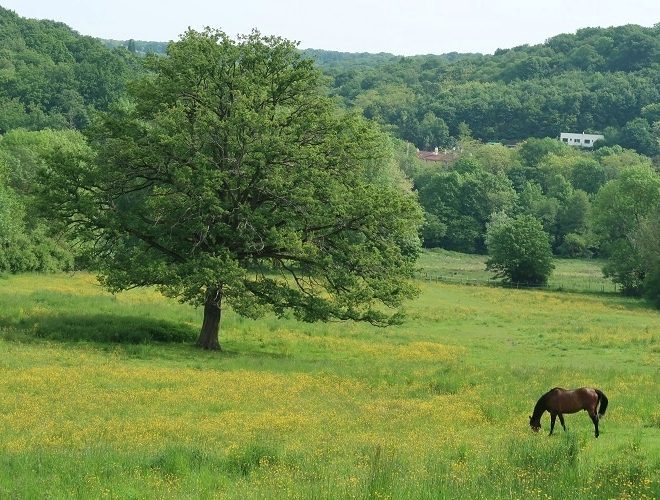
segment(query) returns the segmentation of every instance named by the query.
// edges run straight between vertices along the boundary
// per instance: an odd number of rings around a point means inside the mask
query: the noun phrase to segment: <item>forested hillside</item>
[[[88,123],[90,110],[96,109],[103,110],[122,95],[125,82],[134,72],[137,66],[133,57],[125,49],[109,50],[95,38],[80,35],[62,23],[21,18],[13,12],[0,7],[0,133],[19,127],[35,130],[46,128],[82,128]]]
[[[650,156],[658,154],[658,122],[660,114],[660,25],[651,28],[629,25],[604,29],[587,27],[574,34],[560,34],[543,44],[496,51],[494,55],[477,54],[403,57],[362,66],[329,64],[317,56],[321,66],[333,77],[333,92],[342,98],[347,105],[361,108],[365,115],[389,126],[400,137],[423,149],[453,145],[461,123],[467,124],[474,137],[483,140],[520,140],[530,137],[557,137],[561,131],[599,130],[605,132],[607,141],[630,147]]]
[[[475,138],[485,141],[520,140],[530,137],[557,137],[560,132],[593,130],[605,133],[608,145],[619,144],[650,156],[660,153],[658,146],[660,111],[660,24],[650,28],[631,25],[608,28],[584,28],[573,34],[560,34],[539,45],[497,50],[493,55],[455,53],[401,57],[390,54],[346,53],[323,50],[307,49],[302,52],[314,60],[329,77],[333,94],[339,96],[347,106],[360,108],[366,117],[374,119],[386,126],[397,136],[414,144],[421,149],[454,146],[464,123]],[[164,53],[166,43],[106,40],[109,47],[126,47],[138,53]]]

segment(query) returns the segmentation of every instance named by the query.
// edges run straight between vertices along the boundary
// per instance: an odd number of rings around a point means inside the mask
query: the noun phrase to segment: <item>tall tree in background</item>
[[[646,251],[640,251],[639,243],[653,237],[658,240],[658,234],[652,235],[653,220],[660,208],[660,175],[649,166],[634,166],[622,171],[620,177],[609,182],[599,191],[595,199],[593,213],[594,231],[599,239],[603,253],[607,256],[608,261],[603,270],[605,274],[621,285],[624,294],[639,295],[644,292],[648,272],[652,266],[648,260],[658,261],[654,258],[650,259],[652,245],[643,245]]]
[[[640,255],[645,270],[644,289],[644,294],[648,299],[652,300],[656,307],[660,308],[660,202],[656,209],[650,213],[640,223],[633,236],[634,244]]]
[[[409,281],[419,249],[418,232],[422,214],[414,196],[396,175],[385,137],[364,119],[338,111],[320,88],[320,77],[312,62],[301,57],[294,44],[281,38],[261,36],[258,32],[233,40],[220,31],[189,32],[168,47],[168,57],[147,60],[154,74],[131,86],[131,100],[120,103],[98,123],[90,135],[96,155],[54,158],[47,200],[80,236],[95,242],[95,254],[103,284],[113,291],[155,284],[166,294],[204,307],[204,319],[197,345],[217,350],[222,305],[229,304],[239,313],[253,318],[270,309],[280,316],[291,310],[301,320],[353,319],[383,325],[398,321],[398,311],[387,313],[382,306],[396,308],[416,291]]]

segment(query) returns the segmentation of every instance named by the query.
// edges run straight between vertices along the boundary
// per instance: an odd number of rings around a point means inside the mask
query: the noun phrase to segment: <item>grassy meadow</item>
[[[434,281],[438,279],[445,282],[452,282],[468,284],[483,284],[490,283],[499,286],[499,280],[494,280],[492,272],[486,271],[485,264],[488,256],[475,254],[471,255],[459,253],[442,249],[432,249],[424,252],[420,259],[420,269],[418,273],[419,278]],[[562,290],[578,292],[613,293],[617,291],[616,285],[609,279],[604,277],[601,270],[605,262],[597,259],[554,259],[555,267],[547,283],[543,288],[554,290]]]
[[[509,289],[420,281],[421,296],[408,304],[408,321],[401,326],[384,329],[356,323],[305,324],[270,316],[254,322],[226,312],[221,333],[222,353],[201,352],[191,346],[201,323],[201,311],[168,300],[151,290],[135,290],[114,296],[102,291],[91,274],[22,275],[0,278],[0,498],[471,498],[658,498],[660,463],[660,314],[643,303],[616,295]],[[610,403],[598,440],[586,412],[566,416],[567,433],[558,426],[549,438],[549,416],[542,417],[543,431],[534,435],[527,422],[538,396],[555,386],[594,385],[607,393]],[[444,254],[426,253],[421,265],[429,269],[447,266]],[[560,269],[568,275],[584,273],[598,265],[570,263]]]

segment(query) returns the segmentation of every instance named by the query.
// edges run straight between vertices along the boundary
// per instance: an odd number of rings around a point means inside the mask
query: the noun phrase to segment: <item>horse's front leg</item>
[[[554,428],[557,415],[556,413],[551,413],[551,421],[550,434],[548,435],[552,435],[553,433]]]
[[[559,419],[562,426],[565,432],[566,430],[565,423],[564,421],[563,414],[559,413],[561,414],[558,414]]]

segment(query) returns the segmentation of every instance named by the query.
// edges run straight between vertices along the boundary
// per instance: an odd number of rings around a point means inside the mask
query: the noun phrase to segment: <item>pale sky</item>
[[[604,27],[628,24],[651,26],[660,21],[660,0],[397,0],[332,0],[328,1],[298,0],[0,0],[1,6],[15,11],[23,17],[61,21],[82,34],[104,38],[161,41],[175,40],[189,27],[200,29],[206,26],[221,29],[232,36],[257,28],[264,34],[277,35],[300,42],[300,47],[352,52],[388,52],[399,55],[438,54],[455,51],[491,53],[498,48],[509,48],[526,43],[537,44],[558,33],[572,33],[583,27]]]

